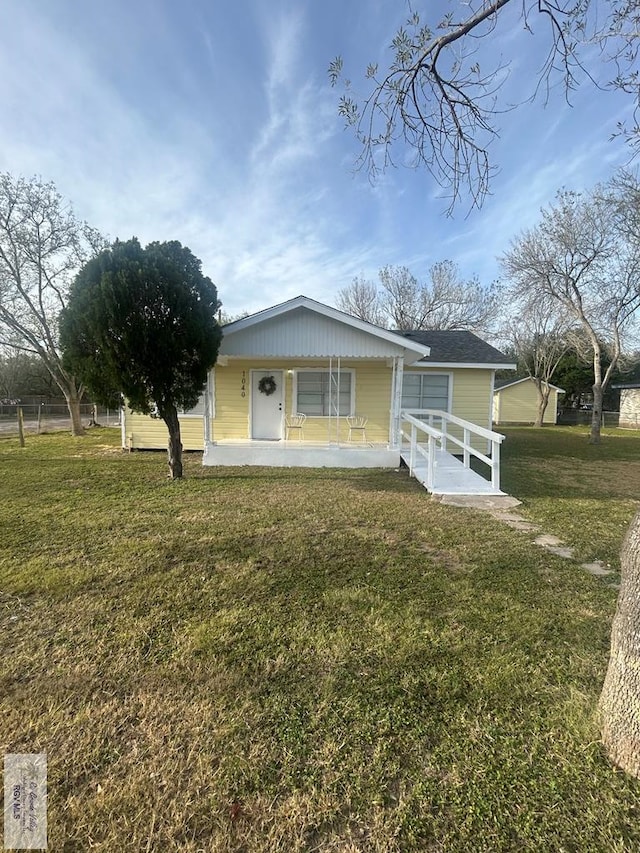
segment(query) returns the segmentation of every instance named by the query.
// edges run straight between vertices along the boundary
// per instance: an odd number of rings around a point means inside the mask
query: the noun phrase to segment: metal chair
[[[368,422],[368,418],[360,415],[353,415],[346,418],[349,429],[348,438],[349,442],[353,440],[353,434],[359,431],[361,435],[361,441],[366,443],[366,438],[365,429]]]
[[[285,417],[286,429],[286,438],[288,441],[291,430],[298,430],[298,440],[302,441],[304,437],[303,428],[307,415],[300,413],[293,413]]]

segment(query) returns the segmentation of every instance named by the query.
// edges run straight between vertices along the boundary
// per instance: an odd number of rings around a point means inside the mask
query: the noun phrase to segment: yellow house
[[[493,396],[493,421],[494,425],[515,424],[532,424],[536,421],[538,409],[538,396],[535,384],[531,377],[496,381]],[[549,384],[550,392],[548,404],[543,419],[543,424],[553,424],[557,422],[558,394],[565,394],[564,390],[553,384]]]
[[[184,448],[204,450],[203,465],[254,465],[327,467],[399,467],[403,440],[402,412],[418,412],[424,421],[436,425],[451,417],[448,435],[460,442],[465,431],[462,421],[481,430],[468,443],[486,452],[491,424],[491,404],[495,369],[514,367],[502,354],[469,332],[422,331],[401,333],[382,329],[304,296],[300,296],[224,326],[220,352],[198,407],[180,415]],[[132,448],[166,448],[166,428],[162,422],[126,411],[123,426],[123,444]]]

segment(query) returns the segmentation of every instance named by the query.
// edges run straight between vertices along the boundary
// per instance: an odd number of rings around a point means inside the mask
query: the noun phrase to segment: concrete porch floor
[[[239,466],[308,467],[365,468],[398,468],[400,464],[400,449],[390,449],[388,445],[357,442],[334,444],[293,440],[245,440],[224,440],[206,443],[203,456],[203,465]]]

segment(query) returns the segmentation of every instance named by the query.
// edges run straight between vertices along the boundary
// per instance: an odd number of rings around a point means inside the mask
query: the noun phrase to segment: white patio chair
[[[368,418],[361,415],[353,415],[346,418],[349,429],[348,440],[352,442],[354,433],[360,432],[362,443],[366,442],[366,436],[365,429],[368,422]]]
[[[307,415],[300,413],[294,413],[285,417],[286,427],[286,438],[288,439],[292,430],[297,430],[298,434],[298,440],[301,441],[304,437],[303,428]]]

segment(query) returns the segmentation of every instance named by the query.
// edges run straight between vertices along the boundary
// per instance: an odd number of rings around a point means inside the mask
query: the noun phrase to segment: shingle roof
[[[430,355],[421,359],[419,363],[457,363],[502,364],[511,363],[510,359],[501,352],[471,332],[459,330],[407,330],[398,333],[417,343],[429,346],[431,350]]]
[[[498,390],[503,387],[513,384],[517,380],[511,379],[496,379],[494,382],[494,390]]]
[[[533,378],[526,376],[528,377],[519,377],[495,380],[494,385],[494,391],[497,391],[507,387],[525,382],[533,382]],[[567,393],[562,389],[550,382],[548,384],[550,388],[555,390],[559,393]]]

